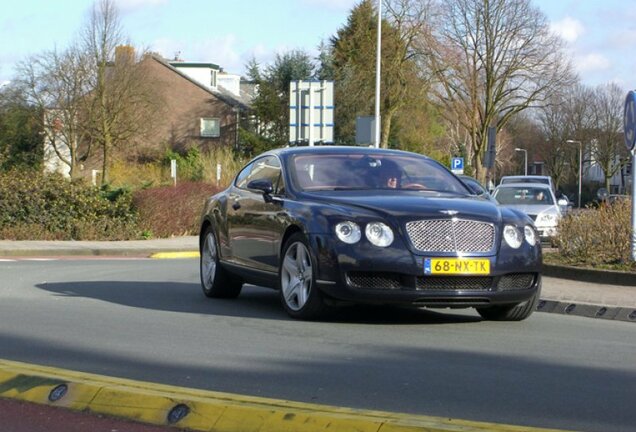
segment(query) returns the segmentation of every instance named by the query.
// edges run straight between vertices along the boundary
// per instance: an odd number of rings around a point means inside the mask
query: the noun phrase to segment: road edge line
[[[106,415],[151,424],[184,428],[199,431],[234,432],[269,432],[343,430],[371,432],[563,432],[553,429],[545,429],[378,411],[353,409],[193,389],[105,376],[0,359],[0,397]]]
[[[173,259],[196,258],[200,257],[199,251],[179,251],[175,252],[159,252],[151,254],[149,258],[158,259]]]

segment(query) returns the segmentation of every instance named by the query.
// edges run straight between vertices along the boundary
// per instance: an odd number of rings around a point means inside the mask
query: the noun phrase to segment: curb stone
[[[630,286],[636,287],[636,273],[607,270],[600,270],[567,266],[548,264],[544,263],[542,273],[545,276],[587,282],[613,285]]]
[[[542,300],[539,301],[536,310],[537,312],[554,313],[591,318],[595,318],[609,320],[615,320],[629,322],[636,322],[636,309],[619,307],[585,304],[570,302],[565,302],[550,300]]]
[[[323,431],[402,432],[558,432],[553,429],[546,429],[434,417],[355,409],[246,396],[135,381],[9,361],[0,360],[0,397],[113,416],[151,424],[173,426],[198,431],[233,432],[290,432],[294,431],[313,432]]]

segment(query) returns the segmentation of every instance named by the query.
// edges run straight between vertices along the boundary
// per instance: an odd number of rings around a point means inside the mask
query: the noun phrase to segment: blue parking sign
[[[632,150],[636,144],[636,93],[633,91],[629,91],[625,101],[624,116],[624,126],[625,144],[628,150]]]
[[[463,174],[464,168],[464,158],[462,157],[451,158],[451,171],[456,174]]]

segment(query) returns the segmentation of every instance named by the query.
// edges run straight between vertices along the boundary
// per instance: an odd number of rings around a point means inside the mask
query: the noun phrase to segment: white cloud
[[[558,35],[568,42],[572,43],[576,41],[585,31],[583,24],[578,20],[568,16],[563,19],[559,21],[553,22],[551,25],[551,30]]]
[[[612,37],[610,41],[610,47],[621,47],[621,48],[634,46],[636,43],[636,30],[633,30],[625,30],[615,33]]]
[[[611,69],[612,63],[608,58],[601,54],[597,53],[589,53],[589,54],[577,56],[574,60],[577,69],[581,72],[586,72],[603,71]]]

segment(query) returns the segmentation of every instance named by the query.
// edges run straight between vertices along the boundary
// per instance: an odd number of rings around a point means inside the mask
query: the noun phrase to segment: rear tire
[[[301,233],[294,233],[286,242],[283,248],[282,259],[279,269],[279,289],[281,301],[287,313],[293,318],[307,320],[315,319],[323,315],[327,308],[322,294],[316,285],[316,272],[317,268],[306,239]]]
[[[242,282],[234,278],[221,266],[218,251],[218,243],[212,226],[209,226],[205,231],[200,253],[200,274],[202,291],[206,297],[213,298],[236,298],[240,294],[242,286]]]
[[[511,305],[495,306],[484,308],[477,308],[477,312],[485,319],[495,321],[521,321],[526,319],[535,311],[540,298],[541,288],[541,282],[539,282],[538,288],[535,294],[528,300],[522,303]]]

